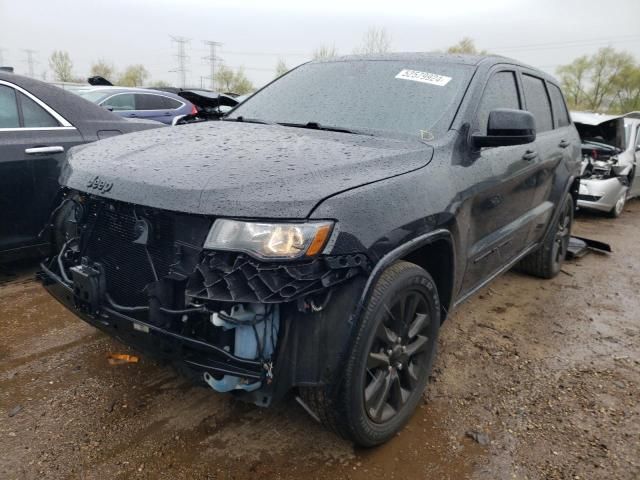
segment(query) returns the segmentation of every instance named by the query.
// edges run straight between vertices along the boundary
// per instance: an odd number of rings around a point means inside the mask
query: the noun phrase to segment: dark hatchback
[[[42,264],[41,281],[54,296],[88,322],[147,353],[170,360],[186,374],[212,388],[265,406],[292,391],[309,412],[335,431],[361,445],[372,446],[390,439],[408,420],[426,386],[436,350],[438,331],[448,312],[512,265],[546,279],[558,273],[568,246],[580,169],[580,142],[557,83],[546,74],[506,58],[397,54],[378,57],[348,57],[308,63],[286,74],[238,106],[222,121],[148,132],[73,149],[61,179],[68,191],[59,212],[58,253]],[[108,191],[96,187],[96,180],[109,186]]]
[[[125,133],[155,128],[162,125],[155,122],[129,122],[73,94],[41,81],[0,71],[0,261],[12,261],[24,256],[48,251],[49,239],[39,236],[49,217],[59,189],[58,178],[68,149],[77,145]]]

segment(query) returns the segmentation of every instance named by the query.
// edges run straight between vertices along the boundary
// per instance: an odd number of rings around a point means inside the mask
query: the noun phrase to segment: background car
[[[622,213],[627,200],[640,195],[640,182],[635,181],[636,166],[640,158],[640,115],[636,112],[621,116],[581,112],[572,112],[571,115],[582,139],[582,155],[583,161],[578,206],[581,208],[606,212],[615,218]]]
[[[163,126],[156,122],[130,122],[76,95],[44,82],[6,72],[0,72],[0,262],[4,258],[16,259],[20,256],[35,251],[45,251],[49,243],[37,236],[47,221],[53,203],[59,188],[58,177],[68,149],[73,146],[125,133]]]
[[[157,90],[138,88],[111,87],[107,86],[81,90],[76,92],[80,96],[125,118],[138,118],[158,121],[170,125],[176,116],[195,114],[199,111],[193,104],[186,99],[172,93]]]

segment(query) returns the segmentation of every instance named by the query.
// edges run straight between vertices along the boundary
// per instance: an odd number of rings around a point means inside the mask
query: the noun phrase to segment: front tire
[[[611,218],[617,218],[623,213],[626,203],[627,195],[628,191],[625,191],[617,200],[613,208],[608,213]]]
[[[541,247],[520,261],[518,268],[522,272],[542,278],[549,279],[554,278],[560,271],[565,259],[568,249],[574,215],[574,203],[571,195],[567,194],[562,204],[560,214],[554,225],[547,234]]]
[[[360,446],[371,447],[385,442],[395,435],[406,424],[420,401],[429,377],[435,355],[440,322],[440,305],[436,286],[430,275],[423,269],[412,263],[399,261],[388,268],[377,282],[362,318],[340,382],[336,387],[304,389],[300,392],[311,409],[315,411],[326,426]]]

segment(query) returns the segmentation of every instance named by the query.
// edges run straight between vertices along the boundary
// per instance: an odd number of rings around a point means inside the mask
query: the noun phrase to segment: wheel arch
[[[435,231],[419,236],[401,245],[385,254],[376,264],[367,281],[360,298],[356,312],[356,319],[360,315],[370,296],[377,281],[385,270],[396,261],[401,260],[413,263],[423,268],[432,276],[437,288],[441,306],[441,321],[445,321],[452,306],[455,277],[455,251],[453,237],[450,231],[445,229],[440,229]]]

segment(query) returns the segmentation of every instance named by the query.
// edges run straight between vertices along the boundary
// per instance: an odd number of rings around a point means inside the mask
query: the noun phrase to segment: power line
[[[190,39],[184,37],[172,36],[170,35],[171,40],[177,45],[177,53],[175,56],[178,61],[178,65],[175,70],[170,71],[178,73],[180,86],[184,88],[186,85],[186,74],[187,72],[186,63],[188,56],[186,53],[186,46],[190,41]]]
[[[640,41],[640,35],[631,35],[616,37],[605,37],[597,39],[572,40],[568,41],[523,45],[495,47],[488,47],[487,50],[516,50],[520,51],[535,50],[541,50],[560,47],[594,46],[615,43],[623,43]]]
[[[33,78],[34,76],[34,67],[36,63],[39,63],[34,59],[34,55],[37,54],[37,51],[29,49],[22,50],[26,53],[27,57],[26,62],[28,66],[28,76]]]
[[[206,41],[204,42],[209,48],[209,56],[202,58],[208,61],[210,66],[210,86],[211,90],[215,90],[215,63],[218,59],[216,56],[216,48],[222,46],[223,44],[219,42],[211,41]]]
[[[225,54],[235,55],[258,56],[273,56],[277,57],[288,56],[292,56],[311,57],[311,54],[308,52],[304,53],[300,52],[268,52],[246,51],[225,51],[221,52]]]

